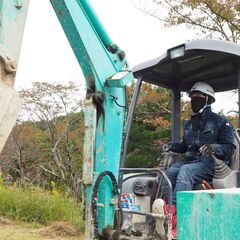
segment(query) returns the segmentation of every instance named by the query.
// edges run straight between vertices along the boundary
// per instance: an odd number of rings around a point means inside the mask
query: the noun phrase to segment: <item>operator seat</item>
[[[229,162],[228,166],[221,160],[219,160],[219,166],[216,167],[214,176],[212,182],[209,182],[209,185],[216,189],[229,188],[233,187],[234,188],[238,187],[240,184],[240,180],[238,180],[240,176],[239,169],[240,171],[240,161],[239,157],[240,143],[240,129],[236,129],[234,132],[234,143],[236,147],[236,148]],[[203,190],[202,184],[196,184],[193,186],[193,190]]]
[[[239,171],[240,169],[240,161],[239,157],[240,141],[240,130],[239,128],[235,130],[234,135],[234,143],[236,147],[235,151],[230,160],[229,167],[233,170]]]
[[[227,167],[226,165],[223,161],[215,159],[215,172],[214,177],[212,182],[213,188],[219,189],[228,188],[236,188],[240,186],[240,161],[239,157],[240,157],[239,153],[240,149],[240,129],[236,129],[234,133],[234,143],[236,147],[234,153],[231,158],[229,163]]]

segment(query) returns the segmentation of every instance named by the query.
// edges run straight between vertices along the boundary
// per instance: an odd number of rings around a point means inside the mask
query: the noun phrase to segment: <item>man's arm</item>
[[[222,125],[219,129],[218,140],[218,144],[213,144],[214,150],[216,157],[221,156],[219,157],[230,158],[234,152],[236,147],[234,144],[234,139],[233,128],[231,124],[225,120],[224,121]]]
[[[182,141],[179,143],[172,143],[171,145],[171,149],[173,152],[180,153],[185,153],[187,150],[188,149],[185,138],[185,136],[184,134]]]
[[[178,143],[172,143],[171,146],[171,151],[178,153],[184,153],[186,152],[188,148],[186,143],[185,130],[186,130],[189,123],[189,121],[186,121],[184,124],[184,130],[182,141]]]

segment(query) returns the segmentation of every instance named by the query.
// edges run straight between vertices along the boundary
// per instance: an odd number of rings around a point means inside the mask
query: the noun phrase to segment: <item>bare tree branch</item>
[[[44,171],[49,173],[52,174],[52,175],[57,177],[61,179],[61,177],[54,171],[49,170],[44,167],[45,166],[40,165],[41,169],[45,170]]]
[[[166,0],[156,1],[152,0],[152,6],[149,7],[149,1],[145,1],[146,5],[140,5],[134,4],[137,9],[152,17],[158,19],[163,22],[167,23],[168,28],[170,26],[179,25],[183,23],[190,27],[192,26],[201,31],[205,35],[212,37],[215,35],[219,37],[218,38],[236,42],[240,40],[240,16],[239,12],[237,8],[237,4],[240,4],[239,0],[238,0],[232,4],[229,2],[222,2],[215,0],[212,1],[208,0],[201,1],[187,0]],[[168,16],[161,16],[157,9],[166,9],[168,12]],[[148,5],[148,9],[144,7]]]

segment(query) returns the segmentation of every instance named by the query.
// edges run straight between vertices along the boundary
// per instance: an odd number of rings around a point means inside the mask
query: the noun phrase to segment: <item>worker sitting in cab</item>
[[[194,184],[201,184],[203,180],[211,182],[214,174],[214,168],[215,170],[214,162],[211,156],[213,155],[227,163],[228,163],[235,149],[234,141],[233,128],[231,124],[224,117],[212,112],[211,105],[215,100],[215,96],[213,88],[209,85],[203,82],[197,82],[191,89],[189,93],[191,100],[192,115],[190,120],[186,121],[182,140],[180,143],[176,143],[170,144],[170,150],[174,152],[185,154],[184,160],[173,164],[166,172],[167,175],[171,182],[173,187],[172,210],[173,217],[172,220],[172,231],[173,239],[177,239],[176,198],[176,193],[179,191],[185,191],[192,190]],[[163,210],[167,215],[168,207],[162,199],[158,199],[158,204],[162,205]],[[163,187],[163,197],[166,203],[168,198],[166,189],[168,187]],[[160,236],[165,234],[160,232]]]

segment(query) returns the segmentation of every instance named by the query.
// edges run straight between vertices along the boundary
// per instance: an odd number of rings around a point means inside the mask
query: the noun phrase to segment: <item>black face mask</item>
[[[206,103],[206,99],[201,97],[192,97],[191,100],[191,106],[193,113],[197,113],[204,107]]]

